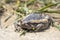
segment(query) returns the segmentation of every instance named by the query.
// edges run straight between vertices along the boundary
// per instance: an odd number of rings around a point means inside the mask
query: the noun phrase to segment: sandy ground
[[[11,15],[12,12],[13,14],[12,10],[13,12],[11,5],[6,5],[6,7],[7,11],[3,13],[5,13],[4,17],[3,15],[2,17],[1,21],[2,19],[2,24],[0,25],[4,28],[3,29],[0,29],[0,40],[60,40],[60,32],[57,28],[53,27],[51,27],[43,32],[30,33],[26,33],[25,35],[20,36],[20,33],[14,32],[14,30],[15,30],[13,25],[11,26],[9,26],[10,25],[15,21],[16,17],[17,16],[13,16],[6,22],[3,21],[5,20],[7,16]],[[55,17],[56,16],[56,17],[60,17],[60,14],[50,14],[50,15]],[[10,27],[6,28],[5,28],[7,25]],[[60,20],[59,21],[60,23]],[[55,16],[54,16],[54,15],[55,15]]]
[[[54,27],[51,27],[43,32],[36,32],[36,33],[33,32],[33,33],[27,33],[25,35],[20,36],[21,33],[18,33],[18,32],[14,32],[15,29],[14,29],[14,26],[12,25],[7,28],[5,28],[5,26],[3,26],[3,29],[0,29],[0,40],[60,40],[60,31],[57,28]],[[14,16],[8,20],[9,20],[5,23],[4,24],[2,23],[2,25],[9,25],[12,24],[15,19],[14,17],[16,17],[16,16]],[[3,17],[2,22],[4,22],[4,18],[6,18],[6,17]],[[58,16],[57,16],[58,17]],[[13,18],[14,18],[14,19]]]
[[[3,27],[2,25],[3,29],[0,29],[0,40],[60,40],[60,32],[57,28],[53,27],[51,27],[43,32],[30,33],[26,33],[25,35],[20,36],[20,33],[14,32],[14,30],[15,30],[13,25],[8,27],[9,28],[4,28],[8,25],[11,25],[16,18],[16,16],[12,16],[8,21],[4,23],[5,18],[7,17],[3,16],[2,19],[2,23]],[[59,15],[60,18],[60,14],[57,15],[54,16],[58,17],[58,15]],[[55,14],[50,14],[53,16]],[[10,9],[9,11],[6,13],[9,13]]]
[[[20,33],[14,32],[14,28],[15,27],[11,26],[5,29],[0,29],[0,40],[60,40],[60,31],[54,27],[52,27],[48,29],[43,32],[30,33],[26,33],[25,35],[20,36]]]

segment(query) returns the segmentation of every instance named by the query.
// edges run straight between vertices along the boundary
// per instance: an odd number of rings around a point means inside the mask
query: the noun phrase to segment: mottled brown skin
[[[27,30],[32,31],[30,30],[35,31],[39,31],[49,28],[50,26],[53,22],[51,18],[49,17],[51,16],[43,16],[46,14],[42,15],[42,17],[43,18],[39,19],[36,18],[36,14],[32,14],[34,15],[28,16],[28,18],[26,18],[19,22],[20,23],[16,25],[20,27],[16,27],[16,30],[20,31],[20,29]],[[40,18],[41,15],[42,14],[38,14],[39,17],[38,18]],[[30,17],[32,18],[28,20],[29,17]],[[35,15],[34,16],[34,17],[31,16]],[[35,16],[36,19],[34,19]],[[32,19],[33,19],[33,20],[32,21]],[[27,21],[26,22],[26,20],[27,20]],[[39,16],[39,15],[40,15],[40,16]]]

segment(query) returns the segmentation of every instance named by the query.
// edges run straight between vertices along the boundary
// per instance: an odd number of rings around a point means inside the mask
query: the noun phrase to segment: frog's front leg
[[[36,30],[34,31],[40,31],[44,25],[43,24],[39,24],[36,26]]]

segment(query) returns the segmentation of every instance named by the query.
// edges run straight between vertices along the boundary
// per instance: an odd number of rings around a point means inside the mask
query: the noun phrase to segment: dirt
[[[2,27],[4,27],[2,29],[0,28],[0,40],[60,40],[60,31],[58,29],[54,27],[51,27],[48,29],[42,32],[36,32],[36,33],[33,32],[33,33],[27,33],[25,35],[20,36],[21,33],[15,32],[14,30],[16,30],[14,29],[13,22],[15,21],[16,18],[16,15],[11,17],[7,22],[4,22],[5,19],[6,19],[7,16],[9,16],[9,14],[12,14],[8,12],[12,12],[12,10],[9,10],[7,12],[5,12],[5,14],[7,13],[7,15],[2,16]],[[52,16],[55,15],[56,17],[60,17],[60,14],[57,15],[57,14],[50,14]],[[5,28],[8,25],[9,25],[8,28]],[[10,9],[9,7],[8,9]],[[8,5],[9,6],[9,5]],[[9,14],[8,13],[9,13]],[[59,15],[59,16],[58,15]],[[60,19],[59,19],[60,20]]]
[[[4,20],[6,17],[3,16],[2,21],[3,22],[2,24],[3,26],[2,26],[4,28],[0,29],[0,40],[60,40],[60,31],[57,28],[54,27],[51,27],[48,29],[42,32],[36,32],[36,33],[33,32],[33,33],[27,33],[25,35],[20,36],[21,33],[15,32],[14,30],[16,29],[14,29],[13,22],[16,19],[16,15],[11,17],[6,23],[4,23]],[[10,25],[10,26],[8,26],[8,28],[5,28],[5,26],[4,25]],[[55,16],[58,17],[57,13]],[[52,16],[52,14],[50,14]],[[53,14],[54,15],[54,14]],[[14,19],[13,18],[14,18]],[[3,23],[4,23],[4,24]]]
[[[60,40],[60,32],[57,28],[53,27],[51,27],[48,29],[42,32],[38,32],[34,33],[35,32],[31,33],[27,33],[24,35],[20,36],[21,33],[16,32],[13,30],[15,30],[13,25],[12,25],[7,28],[0,29],[0,40]]]

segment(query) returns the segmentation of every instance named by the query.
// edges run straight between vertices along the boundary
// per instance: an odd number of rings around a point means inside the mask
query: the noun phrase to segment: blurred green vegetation
[[[16,13],[18,17],[17,20],[21,20],[22,19],[27,15],[31,13],[36,12],[49,13],[60,13],[60,9],[59,11],[56,9],[59,9],[55,7],[60,7],[60,0],[4,0],[5,2],[6,3],[1,2],[0,5],[0,7],[3,7],[4,4],[11,4],[12,2],[13,6],[17,6],[16,7],[14,10]],[[50,10],[51,9],[53,10]],[[55,9],[57,10],[54,10]]]
[[[17,0],[18,9],[16,11],[19,16],[19,12],[20,14],[25,14],[23,16],[25,16],[28,15],[29,13],[32,13],[32,12],[44,12],[44,13],[60,13],[60,11],[54,11],[54,10],[53,11],[49,10],[49,8],[52,8],[53,7],[53,8],[60,4],[60,2],[52,2],[53,0],[28,0],[28,1],[24,1],[25,0],[21,1],[21,0]],[[42,7],[38,7],[38,5],[35,4],[38,4],[41,5]],[[37,5],[37,9],[35,9]],[[31,8],[28,7],[30,6]],[[31,5],[33,6],[31,7]],[[20,15],[20,16],[22,16]],[[18,2],[19,2],[19,3]],[[41,4],[42,4],[42,5]],[[35,5],[36,5],[36,6]],[[43,6],[42,5],[43,5]]]
[[[18,17],[19,15],[18,20],[22,19],[27,15],[31,13],[36,12],[49,13],[59,13],[60,15],[60,11],[56,10],[58,9],[54,10],[54,8],[60,4],[60,1],[56,1],[56,0],[55,1],[51,0],[31,0],[25,1],[17,0],[18,9],[16,10]],[[60,26],[56,25],[56,29],[57,27],[60,31]],[[37,5],[37,9],[36,7]],[[18,4],[18,2],[19,2],[19,3]],[[41,7],[40,8],[40,6],[41,6]],[[30,7],[32,8],[29,8]],[[51,9],[53,10],[50,10]]]
[[[60,31],[60,25],[56,25],[55,27]]]

